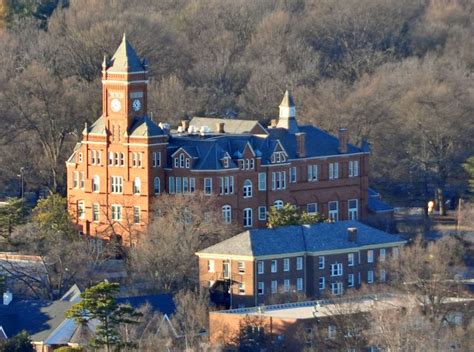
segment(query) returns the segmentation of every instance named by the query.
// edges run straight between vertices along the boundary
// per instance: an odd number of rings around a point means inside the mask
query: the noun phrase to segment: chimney
[[[277,126],[278,120],[276,119],[272,119],[270,125],[271,128],[276,128]]]
[[[7,288],[7,291],[3,293],[3,305],[7,306],[8,305],[12,302],[13,296],[13,295]]]
[[[184,131],[188,131],[189,125],[189,120],[181,120],[181,125]]]
[[[339,153],[347,153],[348,149],[347,133],[347,129],[343,128],[340,128],[338,134],[339,143],[339,147],[338,149]]]
[[[225,133],[224,129],[225,123],[223,122],[217,122],[215,126],[216,130],[216,133]]]
[[[349,227],[348,229],[347,227],[348,237],[349,242],[357,242],[357,228],[355,227]]]
[[[305,146],[306,134],[305,132],[295,133],[297,146],[296,154],[297,152],[297,157],[302,158],[306,157],[306,150]]]

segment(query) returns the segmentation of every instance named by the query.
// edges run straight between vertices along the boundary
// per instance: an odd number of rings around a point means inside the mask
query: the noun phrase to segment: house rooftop
[[[198,256],[212,254],[258,257],[278,255],[304,253],[308,252],[312,253],[330,251],[343,251],[355,248],[375,246],[393,246],[403,244],[407,242],[397,235],[392,235],[388,233],[371,227],[356,221],[349,220],[330,223],[321,223],[312,225],[286,226],[268,229],[256,229],[248,230],[226,240],[198,252]],[[357,240],[349,241],[348,228],[357,228]]]

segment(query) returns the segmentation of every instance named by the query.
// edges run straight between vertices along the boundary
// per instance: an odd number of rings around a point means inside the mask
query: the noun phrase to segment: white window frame
[[[135,177],[133,181],[133,194],[137,194],[136,195],[141,193],[141,181],[139,177]]]
[[[296,270],[303,270],[303,257],[296,257]]]
[[[222,215],[223,223],[226,224],[230,224],[232,221],[232,207],[229,205],[225,205],[221,207],[222,211]]]
[[[240,274],[244,274],[245,272],[245,262],[241,261],[238,261],[237,265],[238,267],[238,273]]]
[[[325,277],[320,277],[318,281],[318,287],[320,291],[325,290]]]
[[[290,280],[288,279],[284,279],[283,290],[285,293],[290,291]]]
[[[331,263],[330,272],[331,277],[343,276],[343,264],[337,262],[332,264]]]
[[[215,260],[211,259],[209,259],[207,264],[208,266],[208,272],[213,273],[215,272]]]
[[[319,263],[318,268],[321,269],[325,269],[325,257],[323,256],[319,256],[318,263]]]
[[[123,192],[123,177],[121,176],[111,176],[111,193],[118,194],[124,193]]]
[[[386,282],[386,271],[384,269],[380,269],[379,276],[380,274],[380,282]]]
[[[277,260],[272,260],[271,263],[271,273],[277,273],[278,269]]]
[[[343,293],[343,286],[342,282],[335,282],[331,283],[331,294],[334,295],[342,295]]]
[[[123,210],[121,205],[113,204],[111,206],[111,216],[113,221],[121,221],[122,219],[122,210]]]
[[[308,203],[306,206],[306,212],[309,214],[317,214],[317,203]],[[311,211],[313,210],[309,208],[313,208],[314,206],[314,211]]]
[[[205,177],[204,180],[204,194],[207,195],[212,195],[212,177]]]
[[[350,160],[349,163],[349,173],[348,171],[349,177],[355,177],[359,176],[359,160]]]
[[[224,177],[220,177],[220,195],[224,195],[233,194],[234,190],[234,176],[222,176]]]
[[[133,223],[136,224],[140,224],[141,222],[141,210],[139,206],[133,206]]]
[[[153,183],[153,187],[154,193],[155,195],[159,195],[161,192],[161,181],[159,177],[155,177]]]
[[[267,213],[266,206],[259,206],[258,209],[258,219],[261,221],[265,221],[267,218]]]
[[[79,172],[77,171],[73,171],[73,188],[77,189],[79,186]]]
[[[289,170],[289,175],[290,183],[297,183],[297,170],[296,166],[291,166]]]
[[[348,265],[349,267],[353,267],[355,264],[355,257],[354,253],[348,253]]]
[[[245,293],[245,284],[246,283],[242,282],[238,284],[238,290],[240,295],[244,295]]]
[[[284,205],[284,202],[281,200],[275,200],[273,204],[273,207],[276,209],[282,209]]]
[[[357,220],[358,218],[358,213],[359,203],[358,199],[349,199],[348,202],[348,219],[351,220]],[[351,202],[355,202],[355,207],[351,207]]]
[[[367,273],[367,282],[368,284],[372,284],[374,281],[374,271],[372,270],[368,270]]]
[[[272,190],[282,190],[286,189],[286,171],[276,171],[272,172]]]
[[[264,274],[264,261],[257,261],[257,273],[260,274]]]
[[[351,288],[355,286],[355,278],[354,274],[348,274],[348,282],[347,287]]]
[[[333,221],[338,221],[339,219],[339,215],[338,217],[339,211],[339,202],[337,201],[331,201],[329,202],[328,203],[328,217]],[[331,206],[332,204],[334,205],[335,203],[336,207],[335,209],[331,210]]]
[[[334,162],[329,164],[329,178],[330,180],[334,180],[339,178],[339,164],[338,162]]]
[[[278,293],[278,281],[276,280],[272,280],[271,283],[271,294],[275,294]]]
[[[304,285],[303,278],[297,278],[296,281],[296,290],[299,291],[303,291],[304,287],[302,286]]]
[[[84,189],[85,187],[85,172],[83,171],[82,170],[79,174],[80,178],[79,179],[79,187],[80,189]]]
[[[372,250],[367,250],[367,263],[373,263],[374,261],[374,250],[370,249]]]
[[[175,192],[175,180],[174,176],[169,176],[168,181],[168,189],[170,194],[174,194]]]
[[[247,179],[244,181],[243,188],[243,198],[252,198],[253,189],[253,185],[251,180]]]
[[[252,227],[253,225],[253,209],[251,208],[245,208],[243,211],[243,226],[246,228]]]
[[[77,209],[78,219],[85,219],[85,213],[86,209],[85,208],[85,202],[81,200],[77,202]]]
[[[92,192],[96,193],[100,192],[100,177],[98,175],[94,175],[92,179]]]
[[[267,186],[267,182],[266,173],[264,172],[259,172],[258,175],[258,190],[261,191],[266,191]]]
[[[308,182],[313,182],[318,181],[318,165],[314,164],[312,165],[308,165],[307,168],[307,178]]]
[[[283,271],[285,272],[289,272],[290,270],[290,259],[288,258],[284,258],[283,261]]]
[[[94,203],[92,207],[92,218],[93,222],[99,222],[100,220],[100,204],[96,203]]]
[[[161,152],[153,152],[152,155],[152,167],[156,168],[161,166]]]
[[[258,282],[257,287],[257,291],[258,295],[264,295],[264,282],[260,282],[262,281]]]
[[[385,248],[381,248],[379,254],[379,262],[385,262],[386,256],[386,250]]]

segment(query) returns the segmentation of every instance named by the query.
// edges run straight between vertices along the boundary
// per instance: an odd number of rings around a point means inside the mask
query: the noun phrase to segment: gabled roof
[[[100,116],[91,126],[87,126],[87,132],[85,127],[82,134],[86,133],[102,135],[106,135],[106,131],[105,122],[103,116]]]
[[[198,117],[193,117],[188,125],[197,127],[199,129],[204,126],[209,127],[211,131],[217,133],[216,126],[217,123],[224,123],[224,132],[228,134],[244,134],[253,133],[257,129],[263,132],[266,130],[257,120],[230,119],[219,118]]]
[[[129,131],[129,136],[136,137],[145,137],[160,136],[164,135],[164,131],[153,121],[147,116],[142,116],[144,117],[135,118]]]
[[[366,246],[377,245],[394,245],[404,243],[403,239],[399,236],[390,234],[368,226],[356,221],[340,221],[333,223],[324,223],[311,225],[291,226],[286,226],[269,229],[254,229],[243,232],[231,238],[198,252],[197,255],[204,254],[212,254],[259,257],[264,256],[280,255],[296,253],[344,250]],[[357,242],[350,242],[348,236],[348,230],[351,226],[357,228]]]
[[[110,65],[107,69],[108,72],[136,72],[145,71],[145,68],[142,63],[135,51],[128,41],[124,33],[121,43],[110,61]]]

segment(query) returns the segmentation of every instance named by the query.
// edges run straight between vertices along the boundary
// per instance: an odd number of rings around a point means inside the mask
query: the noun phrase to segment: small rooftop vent
[[[178,126],[177,131],[179,133],[184,133],[185,131],[183,127],[182,126]]]
[[[163,130],[169,131],[170,129],[170,124],[166,123],[160,122],[158,126]]]
[[[197,134],[198,132],[198,130],[196,126],[192,125],[191,124],[187,130],[188,133],[191,134]]]
[[[13,296],[12,291],[11,293],[8,289],[7,291],[3,293],[3,305],[7,306],[8,305],[12,302]]]
[[[201,126],[200,129],[200,133],[201,135],[205,135],[209,133],[210,132],[210,128],[207,126]]]

